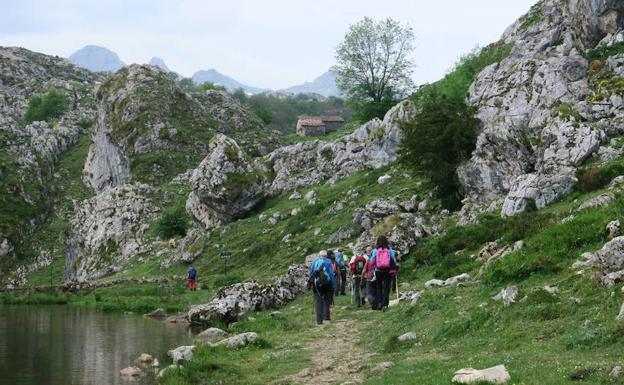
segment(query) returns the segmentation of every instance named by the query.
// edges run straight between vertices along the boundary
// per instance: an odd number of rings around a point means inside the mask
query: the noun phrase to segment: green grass
[[[610,57],[624,53],[624,43],[620,42],[621,43],[616,43],[610,46],[602,46],[597,48],[591,49],[586,52],[586,56],[589,62],[596,60],[605,61]]]

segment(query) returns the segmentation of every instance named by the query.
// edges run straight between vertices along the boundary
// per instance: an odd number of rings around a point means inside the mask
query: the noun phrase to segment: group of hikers
[[[399,260],[398,251],[389,242],[385,236],[379,236],[374,245],[367,248],[365,253],[361,255],[354,255],[350,260],[340,247],[337,251],[323,250],[311,264],[309,272],[308,288],[313,292],[316,312],[316,321],[320,326],[325,321],[330,321],[330,311],[335,296],[346,295],[347,279],[347,271],[350,272],[353,300],[358,308],[364,306],[367,300],[373,310],[385,311],[389,304],[391,291],[396,290],[397,283],[396,279],[399,266]]]

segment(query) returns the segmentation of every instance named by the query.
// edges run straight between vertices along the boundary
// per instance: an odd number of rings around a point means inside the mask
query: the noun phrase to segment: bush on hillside
[[[416,105],[420,107],[430,102],[439,100],[456,101],[464,101],[470,86],[474,81],[479,72],[489,65],[499,62],[508,56],[513,46],[499,42],[490,45],[482,49],[476,49],[466,55],[461,57],[454,67],[443,79],[431,84],[426,84],[422,86],[413,94],[411,98]]]
[[[436,189],[436,193],[445,206],[452,209],[457,208],[461,202],[461,186],[455,171],[460,163],[468,159],[475,147],[479,121],[475,116],[476,110],[472,107],[467,106],[463,101],[434,101],[424,105],[415,120],[404,124],[403,129],[405,136],[400,149],[400,161],[415,173],[426,176]]]
[[[178,236],[185,237],[189,224],[189,217],[183,205],[180,204],[166,210],[165,210],[157,220],[155,224],[155,233],[162,239],[169,239]]]
[[[68,104],[67,95],[56,90],[53,89],[44,94],[34,94],[29,100],[24,120],[27,125],[35,121],[45,121],[49,122],[54,119],[59,118],[67,110]]]
[[[586,169],[579,169],[576,174],[578,182],[577,186],[578,190],[585,193],[600,189],[606,186],[617,176],[624,174],[624,165],[617,161],[599,167],[594,165]]]

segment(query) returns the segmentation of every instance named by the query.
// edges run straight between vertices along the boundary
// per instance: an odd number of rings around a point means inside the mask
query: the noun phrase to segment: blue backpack
[[[189,279],[195,279],[196,277],[196,270],[195,268],[191,268],[189,271]]]

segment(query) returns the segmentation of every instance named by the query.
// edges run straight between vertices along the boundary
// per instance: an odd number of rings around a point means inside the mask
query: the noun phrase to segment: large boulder
[[[193,172],[191,179],[193,189],[188,198],[186,205],[187,211],[206,228],[212,228],[243,216],[265,197],[266,179],[263,172],[255,166],[234,140],[222,134],[217,134],[209,143],[209,154]]]
[[[490,368],[479,370],[471,368],[464,368],[456,372],[452,380],[453,383],[466,384],[479,384],[483,383],[500,384],[506,384],[511,378],[507,370],[503,364]]]
[[[191,361],[193,357],[196,347],[192,345],[190,346],[181,346],[177,348],[168,351],[167,354],[172,360],[174,365],[176,365],[179,363]]]

